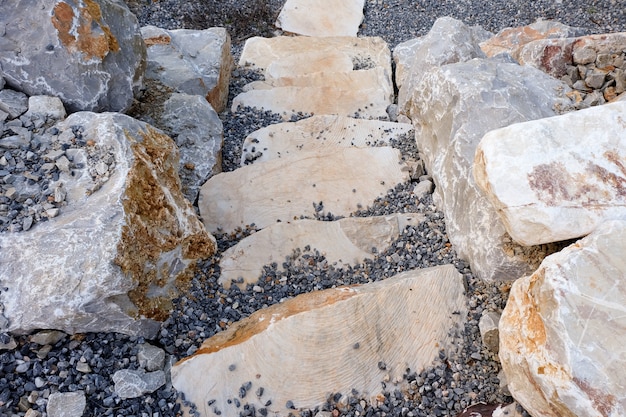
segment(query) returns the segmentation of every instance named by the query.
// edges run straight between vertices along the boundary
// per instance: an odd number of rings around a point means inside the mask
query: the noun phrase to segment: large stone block
[[[363,17],[363,11],[365,0],[346,0],[339,2],[332,0],[287,0],[281,10],[275,25],[285,31],[302,35],[319,37],[330,36],[356,36]]]
[[[140,35],[138,21],[123,2],[110,0],[72,0],[51,2],[44,0],[17,0],[5,5],[0,16],[0,26],[4,35],[0,38],[0,74],[10,87],[30,95],[48,95],[60,97],[68,111],[125,111],[131,106],[134,94],[141,86],[146,64],[146,47]]]
[[[438,204],[445,215],[447,232],[459,256],[469,261],[475,273],[486,280],[512,280],[529,273],[536,268],[546,253],[540,248],[524,248],[513,244],[491,203],[481,193],[474,180],[472,173],[475,152],[480,140],[488,131],[519,122],[553,116],[563,101],[561,97],[568,89],[563,83],[534,68],[491,60],[475,59],[467,62],[436,67],[425,74],[413,94],[409,114],[416,128],[416,139],[429,173],[433,176],[436,185],[435,196]]]
[[[196,354],[177,363],[172,369],[172,383],[176,389],[197,405],[201,416],[212,416],[220,413],[225,417],[237,417],[241,411],[232,399],[254,406],[257,411],[263,408],[271,415],[288,415],[289,407],[311,409],[323,405],[330,393],[349,394],[353,388],[366,398],[372,399],[382,392],[385,380],[402,381],[407,368],[419,373],[437,358],[441,350],[452,353],[454,334],[461,331],[467,310],[462,276],[450,265],[431,268],[409,271],[381,281],[360,286],[335,288],[301,295],[257,312],[204,342]]]
[[[224,111],[228,98],[228,90],[233,61],[230,49],[231,44],[230,37],[224,28],[211,28],[203,30],[190,30],[186,29],[170,30],[161,29],[154,26],[141,27],[141,33],[147,46],[147,61],[146,78],[156,80],[169,87],[175,92],[203,96],[217,112]]]
[[[62,174],[58,182],[49,186],[64,192],[66,204],[56,218],[38,224],[26,232],[0,234],[0,263],[2,292],[0,298],[5,319],[1,331],[26,332],[36,329],[59,329],[69,333],[114,331],[134,335],[153,336],[158,327],[156,321],[165,318],[171,307],[170,301],[191,277],[197,259],[209,256],[216,250],[215,241],[205,230],[191,206],[181,193],[178,172],[178,150],[170,138],[146,124],[120,114],[78,112],[56,125],[62,135],[70,132],[78,142],[86,143],[86,147],[75,152],[73,170]]]
[[[484,136],[477,149],[474,170],[475,181],[491,202],[512,238],[523,245],[534,245],[571,239],[587,235],[606,219],[626,219],[626,147],[623,139],[626,135],[626,102],[618,102],[555,117],[517,124],[489,132]]]
[[[597,228],[595,232],[560,252],[547,257],[535,273],[514,283],[500,322],[500,357],[511,394],[534,417],[590,416],[621,416],[626,414],[626,373],[622,372],[626,367],[624,348],[626,344],[626,316],[623,309],[626,304],[626,221],[609,221]]]

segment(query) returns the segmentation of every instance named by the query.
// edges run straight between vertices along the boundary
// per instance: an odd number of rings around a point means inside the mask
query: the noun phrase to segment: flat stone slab
[[[355,389],[366,398],[372,398],[381,393],[384,380],[401,380],[407,368],[419,372],[437,358],[440,350],[451,352],[454,338],[449,334],[461,331],[466,314],[463,278],[451,264],[432,268],[409,271],[384,280],[360,286],[335,288],[301,295],[257,312],[204,342],[196,354],[177,363],[172,369],[172,383],[176,389],[197,405],[201,416],[212,416],[220,412],[223,417],[237,417],[241,410],[232,399],[254,406],[258,411],[265,408],[269,415],[287,415],[290,411],[287,406],[312,409],[323,404],[330,393],[350,394],[351,389]]]
[[[268,80],[285,77],[290,77],[320,72],[346,72],[354,70],[354,65],[351,56],[345,52],[337,51],[325,51],[312,50],[293,54],[279,58],[270,63],[265,70],[265,78]]]
[[[484,136],[477,149],[474,170],[476,182],[496,209],[508,232],[515,241],[528,246],[570,239],[586,235],[607,219],[626,219],[626,148],[624,140],[626,136],[626,102],[616,102],[554,117],[516,124],[489,132]]]
[[[413,125],[405,123],[398,123],[375,120],[356,119],[348,117],[327,115],[309,117],[300,121],[274,124],[251,133],[244,141],[242,151],[241,165],[263,162],[273,159],[286,157],[303,151],[332,152],[337,147],[370,147],[390,144],[390,139],[399,139],[402,135],[413,134]]]
[[[327,36],[356,36],[360,25],[363,19],[363,11],[365,0],[347,0],[338,2],[334,0],[287,0],[280,12],[275,25],[285,31],[302,35],[322,37]]]
[[[514,283],[500,321],[500,358],[511,394],[531,415],[551,417],[572,416],[626,416],[626,373],[620,371],[626,368],[624,349],[626,342],[626,317],[624,313],[626,302],[626,262],[624,256],[626,252],[626,221],[608,221],[599,226],[593,233],[557,253],[546,258],[535,273]]]
[[[354,265],[373,258],[375,254],[386,250],[407,225],[417,225],[424,220],[424,216],[419,214],[396,214],[387,216],[345,218],[337,221],[321,221],[305,219],[287,223],[277,223],[247,237],[234,246],[223,252],[220,263],[221,275],[219,281],[225,288],[230,288],[232,282],[242,278],[244,282],[236,282],[240,287],[245,288],[246,284],[257,282],[263,270],[263,266],[276,262],[280,268],[286,257],[291,256],[294,250],[309,247],[313,250],[317,249],[330,264],[343,265]]]
[[[313,152],[302,153],[296,157],[277,159],[260,164],[249,165],[230,172],[218,174],[209,179],[201,188],[198,205],[205,226],[208,230],[228,232],[254,224],[257,228],[261,229],[276,223],[296,220],[301,216],[314,217],[317,212],[346,216],[360,207],[365,207],[399,183],[409,179],[408,167],[401,161],[401,152],[390,147],[371,148],[343,148],[328,154]]]

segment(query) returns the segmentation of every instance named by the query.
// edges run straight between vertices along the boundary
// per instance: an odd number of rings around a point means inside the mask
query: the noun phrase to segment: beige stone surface
[[[606,219],[626,219],[626,102],[622,101],[553,117],[513,125],[489,132],[482,139],[477,149],[473,171],[476,182],[493,205],[511,237],[522,245],[534,245],[571,239],[587,235]]]
[[[374,397],[381,392],[383,379],[401,380],[406,368],[419,372],[436,358],[441,349],[449,352],[453,345],[450,333],[461,331],[466,314],[463,278],[451,264],[432,268],[409,271],[388,279],[365,285],[332,289],[305,294],[257,312],[204,342],[196,354],[177,363],[172,369],[172,381],[175,388],[197,405],[201,416],[214,415],[216,409],[225,417],[238,416],[240,411],[227,400],[237,396],[241,385],[252,382],[244,401],[260,410],[270,398],[272,403],[266,407],[269,415],[287,415],[286,402],[291,400],[295,407],[312,409],[323,404],[329,393],[349,393],[353,388],[366,398]],[[263,394],[260,398],[254,393],[263,386]],[[215,400],[211,407],[204,407],[211,400]]]
[[[302,35],[322,37],[327,36],[356,36],[360,24],[363,19],[363,11],[365,0],[287,0],[280,12],[275,25],[285,31]]]
[[[303,151],[332,152],[338,147],[369,147],[377,145],[389,145],[389,139],[397,139],[403,135],[413,134],[413,128],[412,124],[350,118],[342,116],[323,115],[307,118],[299,121],[274,124],[263,128],[251,133],[244,141],[242,149],[241,165],[263,162],[273,159],[286,157]]]
[[[264,228],[279,221],[286,222],[298,219],[301,215],[315,217],[315,204],[323,203],[322,212],[345,216],[358,209],[359,205],[364,208],[397,184],[406,181],[409,176],[407,168],[400,160],[401,156],[398,150],[389,147],[361,148],[343,148],[331,154],[320,154],[316,152],[303,153],[295,157],[279,159],[243,167],[231,172],[218,174],[210,179],[202,186],[198,203],[202,219],[208,230],[229,232],[254,223],[257,228]]]
[[[424,220],[424,216],[419,214],[395,214],[387,216],[345,218],[335,221],[320,221],[306,219],[272,225],[243,239],[236,245],[223,252],[220,263],[221,274],[219,281],[225,288],[229,288],[233,280],[244,279],[238,285],[243,288],[250,283],[254,283],[259,279],[264,266],[276,261],[279,270],[286,257],[291,256],[295,249],[304,249],[307,245],[312,250],[318,250],[329,263],[337,266],[357,264],[374,257],[376,253],[384,252],[407,225],[417,225]],[[377,248],[375,253],[371,248]]]
[[[268,80],[286,77],[290,77],[309,74],[319,72],[345,72],[352,71],[354,66],[350,54],[338,50],[334,51],[305,50],[301,52],[281,57],[270,63],[265,70],[265,79]]]
[[[621,371],[626,368],[624,349],[626,342],[626,259],[626,221],[609,221],[601,225],[593,233],[563,250],[546,258],[539,269],[533,275],[515,281],[500,322],[500,359],[508,381],[508,387],[515,399],[534,417],[589,416],[621,416],[626,414],[626,373]]]

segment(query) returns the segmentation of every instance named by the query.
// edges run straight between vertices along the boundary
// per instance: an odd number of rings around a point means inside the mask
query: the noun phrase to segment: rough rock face
[[[8,85],[29,95],[47,95],[60,97],[69,112],[84,110],[95,111],[125,111],[130,107],[134,93],[141,85],[145,69],[146,49],[140,34],[137,20],[123,2],[110,0],[72,0],[51,2],[43,0],[16,0],[0,14],[0,25],[3,29],[3,35],[0,39],[0,78],[4,78]],[[38,30],[23,30],[27,26]]]
[[[546,254],[536,248],[525,249],[513,245],[490,202],[484,197],[476,185],[472,173],[475,151],[481,138],[488,131],[518,122],[554,116],[567,87],[561,82],[534,68],[488,60],[475,59],[464,63],[457,63],[434,68],[424,75],[413,96],[409,115],[416,128],[416,139],[428,169],[433,176],[436,187],[434,196],[445,215],[448,235],[459,255],[470,262],[473,272],[487,280],[513,280],[533,271]]]
[[[275,262],[280,266],[286,257],[291,257],[294,251],[308,246],[313,250],[317,250],[324,255],[329,264],[346,265],[353,265],[375,257],[374,253],[384,252],[408,225],[417,225],[424,220],[424,216],[417,214],[396,214],[388,216],[378,216],[365,218],[357,217],[346,218],[335,221],[321,221],[305,219],[287,223],[278,223],[247,237],[234,246],[224,251],[220,262],[221,274],[219,282],[228,289],[233,281],[243,288],[249,283],[255,283],[259,278],[263,270],[263,266]]]
[[[388,279],[361,286],[335,288],[301,295],[257,312],[204,342],[196,354],[177,363],[172,369],[172,384],[192,402],[209,406],[197,408],[202,416],[216,415],[218,411],[225,417],[238,416],[241,410],[232,399],[253,405],[258,410],[265,408],[269,415],[288,415],[290,405],[312,409],[323,404],[329,393],[349,394],[352,388],[367,398],[381,394],[383,380],[400,381],[407,368],[419,372],[436,358],[441,349],[450,353],[454,331],[459,329],[466,315],[463,279],[451,264],[432,268],[409,271]]]
[[[626,221],[609,221],[598,227],[595,232],[560,252],[546,258],[539,269],[531,276],[520,279],[514,283],[500,322],[500,357],[503,369],[509,382],[508,387],[515,399],[534,417],[589,416],[621,416],[626,414],[626,383],[624,347],[626,343],[626,316],[623,311],[626,300],[626,263],[623,256],[626,251]]]
[[[231,71],[233,63],[230,48],[230,37],[224,28],[211,28],[203,30],[167,30],[151,26],[141,27],[141,33],[147,46],[147,60],[146,78],[156,80],[171,88],[176,92],[203,96],[217,112],[224,111],[228,98],[228,89]]]
[[[400,44],[393,50],[393,56],[396,63],[396,80],[399,89],[398,96],[398,105],[401,113],[408,115],[411,100],[417,86],[426,72],[433,67],[485,57],[478,43],[489,38],[492,34],[479,27],[470,27],[458,20],[448,17],[443,17],[436,20],[433,26],[427,35]]]
[[[163,104],[163,112],[160,122],[174,140],[180,152],[180,166],[179,171],[183,193],[193,204],[196,200],[201,186],[211,176],[221,171],[223,136],[223,128],[222,123],[214,109],[202,96],[175,93]]]
[[[67,204],[58,216],[25,232],[0,234],[0,263],[2,287],[7,289],[0,294],[4,317],[2,331],[27,332],[36,329],[59,329],[69,333],[114,331],[134,335],[152,336],[158,328],[151,319],[162,319],[168,312],[171,298],[176,295],[177,286],[184,285],[197,259],[211,255],[216,249],[215,241],[204,229],[191,206],[180,192],[180,182],[178,176],[178,153],[171,139],[148,125],[121,114],[78,112],[55,126],[62,132],[75,132],[88,148],[106,151],[111,157],[103,171],[98,161],[93,169],[89,164],[88,149],[75,155],[72,175],[64,173],[53,187],[64,194]]]
[[[309,36],[356,36],[363,17],[363,11],[365,0],[347,0],[339,2],[332,0],[287,0],[280,13],[276,22],[276,26],[288,32]]]
[[[535,245],[581,237],[592,231],[606,219],[626,219],[626,148],[622,142],[626,134],[626,101],[592,108],[559,116],[513,125],[487,133],[478,146],[474,167],[475,181],[493,205],[511,237],[522,245]]]

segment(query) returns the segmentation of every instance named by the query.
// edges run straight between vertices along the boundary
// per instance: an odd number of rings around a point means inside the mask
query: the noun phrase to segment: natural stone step
[[[337,147],[365,147],[385,145],[389,145],[390,139],[397,139],[403,135],[412,134],[413,128],[411,124],[359,119],[339,116],[325,115],[311,117],[295,122],[274,124],[251,133],[245,140],[243,144],[241,164],[256,163],[287,156],[304,151],[331,152]]]
[[[473,172],[477,183],[495,208],[512,238],[523,245],[535,245],[581,237],[591,232],[603,221],[609,219],[626,219],[626,150],[623,140],[626,135],[626,102],[616,102],[554,117],[513,125],[487,133],[478,146]]]
[[[276,22],[276,26],[288,32],[309,36],[356,36],[360,25],[363,19],[363,11],[365,0],[346,0],[338,2],[334,0],[287,0],[281,10]]]
[[[354,217],[329,222],[305,219],[292,222],[275,224],[245,238],[236,245],[223,252],[220,264],[221,274],[219,281],[225,288],[229,288],[233,280],[243,289],[247,283],[254,283],[259,279],[264,266],[276,262],[280,270],[285,258],[292,255],[293,251],[309,246],[311,250],[318,250],[330,264],[345,265],[353,265],[374,257],[376,253],[384,251],[397,238],[407,225],[416,225],[424,221],[424,216],[419,214],[396,214],[392,215],[362,218]],[[237,280],[243,277],[243,282]]]
[[[539,269],[531,276],[520,279],[514,283],[500,322],[500,350],[499,354],[510,392],[531,415],[551,417],[572,416],[626,416],[626,374],[620,370],[626,369],[624,350],[626,343],[626,287],[624,283],[626,279],[626,221],[609,221],[599,226],[596,231],[560,252],[546,258]]]
[[[400,388],[407,368],[419,372],[437,358],[441,350],[451,353],[454,332],[460,332],[466,313],[463,279],[452,265],[409,271],[388,279],[360,286],[338,288],[304,294],[257,312],[204,342],[196,354],[177,363],[172,369],[172,383],[176,389],[197,405],[201,416],[220,414],[224,417],[238,416],[245,404],[253,405],[257,411],[264,409],[271,415],[286,415],[291,411],[288,407],[313,409],[325,402],[329,393],[349,394],[353,388],[366,398],[373,398],[382,393],[383,381],[398,382]]]
[[[271,62],[265,70],[265,79],[268,80],[285,77],[290,77],[297,76],[319,72],[346,72],[354,70],[354,64],[350,55],[337,50],[333,51],[324,51],[313,50],[309,51],[305,51],[279,58]]]
[[[198,205],[203,222],[208,230],[228,232],[254,224],[258,228],[264,228],[277,222],[293,221],[301,216],[313,217],[320,212],[345,216],[361,207],[365,207],[394,186],[409,179],[408,167],[401,161],[400,151],[389,147],[371,148],[344,148],[329,154],[307,152],[299,155],[246,166],[231,172],[218,174],[209,179],[201,188]]]

